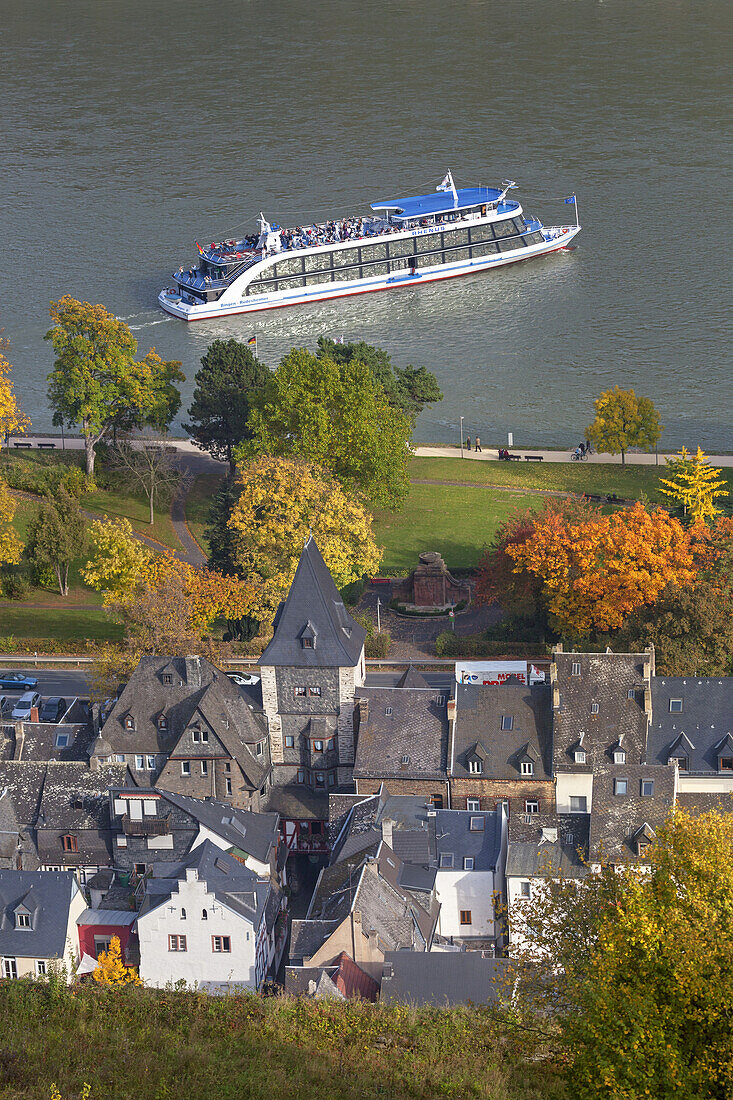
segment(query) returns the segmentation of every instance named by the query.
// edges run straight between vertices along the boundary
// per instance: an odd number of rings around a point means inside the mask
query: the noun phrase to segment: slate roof
[[[501,844],[501,811],[494,811],[473,813],[465,810],[438,810],[434,818],[429,819],[435,838],[435,851],[440,873],[440,856],[445,853],[451,853],[454,857],[452,870],[461,870],[464,857],[474,857],[474,871],[484,871],[495,870],[500,862]],[[482,829],[472,829],[471,826],[482,822]]]
[[[109,863],[111,859],[111,825],[109,807],[109,787],[123,783],[130,778],[125,765],[107,765],[94,772],[87,765],[77,762],[51,762],[47,765],[40,806],[35,824],[38,853],[41,862],[51,864],[62,862],[79,866]],[[62,850],[61,837],[65,834],[73,834],[77,840],[77,852],[70,852]]]
[[[643,857],[638,857],[634,842],[635,835],[646,822],[655,832],[662,825],[674,807],[677,777],[675,765],[641,765],[628,763],[623,765],[608,764],[597,767],[594,773],[590,836],[590,857],[592,861],[601,858],[610,863],[643,862]],[[652,797],[641,797],[641,784],[644,779],[654,781],[654,792]],[[614,794],[614,782],[619,779],[627,779],[627,796]]]
[[[403,1003],[418,1005],[450,1006],[464,1004],[482,1004],[507,998],[509,991],[511,960],[486,957],[479,951],[455,952],[432,951],[425,953],[402,950],[385,954],[380,995],[380,1000],[388,1004]]]
[[[648,759],[650,763],[667,763],[670,752],[682,735],[685,739],[685,753],[688,759],[688,772],[695,774],[718,774],[718,747],[728,736],[733,737],[733,678],[652,677],[652,720],[649,731],[648,746]],[[682,700],[682,712],[670,712],[670,699]],[[720,755],[733,755],[729,744],[727,750]]]
[[[0,790],[7,790],[12,800],[20,826],[31,827],[35,826],[39,810],[47,766],[46,762],[23,761],[0,761]]]
[[[24,738],[22,752],[22,759],[37,761],[79,761],[88,762],[90,746],[94,739],[94,731],[91,722],[78,722],[61,724],[45,723],[24,723]],[[66,735],[69,743],[64,747],[57,747],[56,743],[59,735]]]
[[[713,811],[724,813],[733,813],[733,792],[678,792],[677,799],[677,806],[694,816]]]
[[[126,927],[135,923],[138,915],[136,911],[104,909],[96,909],[86,908],[79,916],[76,921],[77,926],[115,926]]]
[[[78,889],[72,872],[28,871],[0,870],[0,954],[4,956],[45,959],[64,957],[70,903]],[[21,903],[31,912],[31,929],[16,929],[14,912]]]
[[[313,537],[309,537],[301,553],[297,569],[286,600],[281,604],[275,617],[273,638],[262,655],[259,666],[283,666],[297,668],[336,667],[355,667],[360,660],[366,632],[348,612]],[[301,640],[305,632],[312,637],[313,648],[304,648]]]
[[[206,828],[240,850],[263,862],[269,862],[272,848],[277,846],[279,839],[279,815],[275,813],[260,813],[234,808],[229,804],[210,799],[203,800],[165,792],[164,799],[185,811]]]
[[[19,839],[20,826],[10,792],[4,787],[0,792],[0,858],[10,861],[9,865],[13,867]]]
[[[317,793],[303,784],[289,784],[291,785],[273,786],[268,792],[266,798],[266,812],[278,813],[281,818],[292,820],[315,820],[326,821],[328,817],[328,800],[324,794]]]
[[[340,920],[305,919],[307,920],[292,920],[291,925],[291,933],[289,955],[291,962],[300,961],[313,956],[339,925]]]
[[[261,879],[241,862],[226,853],[207,840],[179,863],[159,863],[153,865],[151,877],[146,880],[146,892],[140,911],[140,917],[158,908],[177,892],[178,882],[186,879],[186,870],[195,867],[199,881],[205,883],[209,891],[213,892],[219,902],[250,922],[257,929],[265,916],[272,914],[272,907],[268,903],[275,889],[269,881]]]
[[[483,763],[480,779],[525,780],[552,778],[551,717],[551,696],[546,684],[529,686],[513,682],[497,685],[456,684],[456,717],[450,753],[449,771],[452,778],[479,777],[469,771],[469,760],[478,742]],[[526,755],[533,760],[534,772],[531,777],[521,775],[521,760]],[[512,718],[512,730],[501,730],[503,716]]]
[[[600,766],[612,760],[611,754],[619,739],[630,763],[639,764],[644,762],[646,749],[647,717],[644,707],[645,669],[654,671],[648,655],[619,653],[560,653],[554,653],[551,679],[555,672],[560,705],[553,713],[554,764],[556,771],[593,772]],[[573,754],[579,746],[586,754],[586,764],[577,764]],[[578,675],[573,675],[573,665],[581,667]],[[594,703],[599,709],[593,714]]]
[[[359,688],[358,727],[354,773],[355,778],[445,779],[448,739],[448,726],[446,694],[432,688]]]
[[[530,823],[524,820],[525,814],[512,814],[509,819],[506,876],[527,878],[544,877],[583,878],[588,872],[587,862],[590,831],[590,814],[561,814],[549,813],[533,815]],[[553,830],[557,831],[557,839],[553,841],[543,834],[543,830]]]

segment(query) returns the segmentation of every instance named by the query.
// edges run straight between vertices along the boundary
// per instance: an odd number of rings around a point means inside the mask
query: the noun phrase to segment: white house
[[[281,893],[270,881],[260,878],[239,861],[206,840],[179,863],[155,865],[146,884],[146,892],[138,917],[138,932],[140,947],[140,976],[145,984],[158,988],[181,982],[217,993],[233,989],[259,989],[276,962],[276,923],[281,907]]]
[[[0,937],[1,977],[8,979],[43,976],[54,970],[64,970],[69,980],[73,976],[78,948],[76,928],[77,919],[87,906],[72,871],[28,871],[0,870]]]
[[[507,844],[507,818],[503,804],[494,811],[473,813],[460,810],[441,810],[429,812],[428,817],[435,830],[435,852],[437,863],[435,888],[440,907],[438,931],[441,936],[458,942],[491,941],[495,946],[501,930],[495,909],[495,897],[504,895],[504,868]]]

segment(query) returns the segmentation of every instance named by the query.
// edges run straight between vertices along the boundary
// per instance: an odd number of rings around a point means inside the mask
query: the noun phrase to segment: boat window
[[[340,268],[334,271],[333,276],[334,282],[350,281],[362,278],[360,266],[352,266],[347,268]]]
[[[409,265],[407,257],[403,257],[390,261],[389,267],[391,273],[403,273],[407,270]]]
[[[490,254],[498,253],[498,245],[492,241],[487,241],[479,245],[475,245],[471,250],[473,258],[480,258]]]
[[[493,240],[493,234],[491,226],[487,224],[472,227],[470,231],[470,238],[472,243],[488,241]]]
[[[541,243],[544,239],[542,233],[537,231],[530,234],[526,237],[527,243],[532,245]]]
[[[513,235],[515,234],[515,229],[512,220],[505,220],[500,222],[494,223],[494,230],[496,238],[498,239]]]
[[[311,255],[305,257],[305,272],[320,271],[331,268],[331,254],[322,252]]]
[[[454,245],[464,244],[468,243],[468,228],[451,230],[445,232],[443,236],[445,246],[448,247]]]
[[[278,278],[286,276],[296,275],[302,273],[303,269],[303,257],[288,259],[278,261],[277,266],[277,274]]]
[[[364,278],[379,276],[383,276],[389,273],[389,265],[386,261],[370,264],[362,269]]]
[[[316,284],[328,283],[331,282],[332,275],[330,270],[326,271],[311,273],[305,276],[305,285],[310,286]]]
[[[304,283],[303,277],[293,277],[291,278],[279,279],[277,285],[277,290],[286,290],[303,287]]]
[[[421,268],[443,264],[444,260],[443,253],[439,252],[435,252],[424,256],[420,256],[418,266]]]
[[[423,254],[432,251],[441,249],[443,235],[438,232],[435,232],[415,239],[416,250],[418,254]]]
[[[506,252],[524,247],[521,238],[512,237],[507,239],[503,239],[500,243],[501,252]]]
[[[524,229],[524,223],[522,218],[516,218],[512,220],[517,232],[522,232]]]
[[[382,260],[387,258],[387,252],[386,243],[367,246],[361,248],[361,258],[362,262],[366,262],[378,260]]]
[[[411,238],[389,242],[389,252],[390,258],[402,257],[414,254],[414,240]]]
[[[336,251],[332,253],[334,267],[342,267],[358,263],[358,251],[356,247],[351,247]]]
[[[450,263],[468,260],[470,257],[470,249],[466,247],[464,248],[458,248],[446,253],[446,262]]]

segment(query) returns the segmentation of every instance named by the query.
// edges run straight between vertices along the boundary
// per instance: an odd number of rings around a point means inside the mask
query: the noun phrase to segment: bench
[[[512,461],[521,461],[521,456],[517,454],[508,454],[505,456],[505,460]]]
[[[14,447],[21,449],[32,449],[32,443],[28,442],[14,442]]]
[[[525,461],[534,461],[543,462],[543,456],[533,455],[524,455]]]
[[[39,442],[37,445],[38,449],[55,449],[56,445],[55,442]]]

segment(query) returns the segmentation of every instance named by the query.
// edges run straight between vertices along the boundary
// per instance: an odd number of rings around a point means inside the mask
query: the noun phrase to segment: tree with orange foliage
[[[662,509],[649,512],[640,502],[630,508],[607,516],[586,505],[586,515],[570,520],[557,511],[551,511],[538,518],[531,536],[524,543],[507,546],[507,552],[514,560],[518,571],[524,570],[539,578],[551,625],[562,634],[583,638],[595,630],[607,631],[618,628],[636,608],[655,601],[667,584],[688,585],[696,575],[690,536],[679,522]]]

